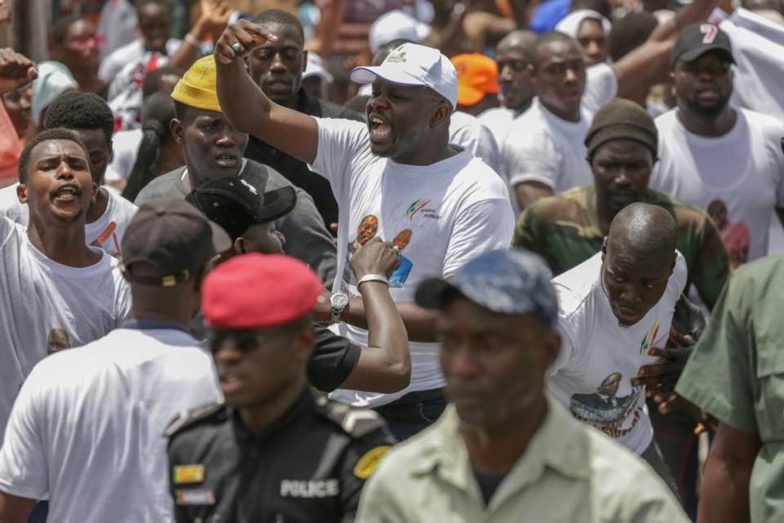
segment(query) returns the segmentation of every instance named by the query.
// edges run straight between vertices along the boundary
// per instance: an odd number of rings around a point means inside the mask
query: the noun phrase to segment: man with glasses
[[[353,521],[365,480],[370,477],[393,441],[382,419],[371,410],[357,410],[314,396],[307,383],[307,368],[317,337],[312,323],[313,311],[323,291],[320,279],[301,262],[287,256],[252,253],[234,257],[209,273],[204,282],[202,306],[205,317],[211,327],[210,346],[225,401],[184,415],[168,428],[171,490],[177,521],[317,521],[327,523]]]
[[[697,24],[683,29],[671,54],[672,78],[678,106],[655,120],[661,139],[659,150],[660,160],[651,178],[651,188],[672,194],[690,204],[706,209],[713,214],[728,251],[733,267],[766,255],[768,251],[768,235],[774,208],[780,220],[784,219],[784,124],[772,117],[744,109],[734,109],[728,104],[734,88],[731,67],[734,63],[730,38],[713,24]]]

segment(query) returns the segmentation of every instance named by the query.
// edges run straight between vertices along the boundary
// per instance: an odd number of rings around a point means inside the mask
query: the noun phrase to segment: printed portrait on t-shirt
[[[410,274],[413,264],[411,260],[401,253],[401,259],[400,264],[391,276],[389,280],[391,288],[400,288],[404,286]],[[397,247],[402,253],[406,246],[408,246],[413,235],[413,231],[410,229],[404,229],[396,235],[392,242],[393,246]]]
[[[750,230],[745,223],[731,223],[728,210],[725,202],[720,199],[716,199],[709,204],[707,210],[719,231],[729,255],[731,268],[734,269],[747,262],[751,238]]]
[[[116,232],[117,226],[113,220],[98,236],[91,244],[91,246],[102,248],[109,254],[114,257],[119,257],[121,253],[120,246],[120,242]]]
[[[574,394],[570,401],[570,411],[575,418],[591,425],[614,438],[620,438],[631,432],[639,420],[642,414],[642,410],[638,400],[642,390],[640,386],[633,386],[629,395],[621,397],[616,396],[623,378],[621,373],[615,372],[606,377],[597,388],[595,394]]]
[[[366,215],[361,221],[357,229],[357,235],[355,239],[360,245],[364,245],[368,241],[377,235],[379,222],[377,217],[373,215]]]
[[[67,332],[60,328],[52,328],[49,333],[47,344],[47,354],[51,355],[62,350],[71,348],[70,338]]]

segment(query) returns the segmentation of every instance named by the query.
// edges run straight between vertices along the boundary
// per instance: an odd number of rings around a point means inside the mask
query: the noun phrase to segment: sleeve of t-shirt
[[[616,97],[618,90],[618,85],[614,70],[611,66],[605,63],[600,63],[586,69],[586,85],[584,94],[581,103],[583,108],[592,114],[594,114],[604,105]]]
[[[498,197],[480,201],[471,205],[458,215],[452,229],[451,234],[444,261],[442,278],[448,279],[470,260],[485,252],[498,249],[508,249],[513,235],[514,223],[514,216],[509,199],[505,197]]]
[[[320,391],[331,392],[340,387],[346,380],[358,363],[361,352],[361,347],[338,335],[329,330],[325,325],[316,324],[316,341],[315,348],[308,365],[308,374],[311,384]]]
[[[523,182],[537,182],[542,183],[554,190],[558,187],[562,171],[561,165],[562,161],[562,155],[556,148],[550,137],[540,133],[535,136],[521,136],[513,130],[508,133],[503,146],[503,168],[506,176],[509,181],[509,185],[513,187]]]
[[[46,450],[43,446],[43,437],[42,428],[45,397],[41,388],[46,380],[39,379],[40,370],[37,366],[26,379],[14,403],[6,430],[0,454],[0,490],[11,495],[34,500],[44,499],[48,493],[48,474]]]
[[[11,220],[5,216],[0,213],[0,249],[5,246],[8,241],[11,237],[14,231],[15,223]]]
[[[558,331],[561,338],[561,347],[558,355],[555,361],[548,370],[548,377],[552,377],[569,364],[576,353],[578,340],[580,340],[579,326],[579,322],[575,321],[574,314],[566,314],[563,310],[559,310]],[[560,302],[563,296],[559,293],[558,298]],[[560,287],[555,283],[557,293]]]
[[[130,317],[131,309],[131,299],[130,286],[126,283],[124,279],[120,279],[119,284],[117,288],[115,308],[116,309],[115,316],[115,326],[119,327]]]
[[[318,144],[316,157],[310,169],[327,179],[330,183],[337,200],[341,201],[338,195],[342,194],[351,174],[351,162],[368,143],[367,126],[363,123],[343,119],[321,118],[316,118],[318,126]]]
[[[713,310],[711,319],[688,362],[676,386],[677,393],[729,426],[750,433],[759,433],[755,415],[752,382],[756,380],[749,344],[748,326],[744,314],[749,310],[754,300],[752,293],[746,294],[742,280],[731,278]]]

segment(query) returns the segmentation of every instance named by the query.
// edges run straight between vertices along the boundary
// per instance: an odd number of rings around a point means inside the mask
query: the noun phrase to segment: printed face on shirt
[[[97,188],[90,174],[88,160],[84,150],[75,142],[68,140],[49,140],[36,145],[31,152],[30,167],[26,183],[20,185],[20,193],[30,209],[31,216],[52,217],[60,221],[70,222],[85,214],[95,199]]]
[[[166,54],[166,44],[171,35],[173,23],[173,13],[171,7],[162,1],[158,3],[148,3],[143,5],[137,9],[138,19],[138,27],[144,41],[144,45],[146,50],[163,54]]]
[[[499,74],[499,86],[503,96],[504,104],[507,108],[515,110],[529,103],[535,95],[535,89],[529,68],[530,58],[519,48],[499,46],[496,58]]]
[[[99,47],[99,43],[95,26],[89,20],[83,19],[79,19],[72,23],[69,27],[64,41],[60,49],[60,59],[69,69],[92,70],[97,72],[100,60]]]
[[[621,210],[628,205],[645,199],[653,163],[653,155],[651,150],[637,141],[629,140],[614,140],[601,146],[595,151],[591,163],[597,197],[597,204],[610,212],[613,217]]]
[[[678,61],[675,66],[672,76],[678,107],[711,118],[716,118],[723,112],[728,105],[733,91],[733,80],[729,58],[725,52],[718,50],[707,52],[692,62]]]
[[[304,381],[305,371],[315,340],[315,333],[311,324],[306,321],[274,328],[254,329],[211,330],[209,337],[210,347],[226,403],[236,408],[259,408],[268,406],[282,395],[291,391],[293,387]]]
[[[603,251],[602,277],[612,310],[621,325],[633,325],[640,321],[660,300],[665,292],[674,267],[676,255],[674,251],[670,253],[661,253],[657,256],[636,257],[622,246],[617,245],[613,242],[605,240]]]
[[[181,121],[176,119],[172,121],[172,129],[176,140],[180,143],[184,143],[187,167],[190,175],[197,180],[206,180],[221,176],[237,175],[241,169],[243,153],[248,143],[248,135],[237,131],[228,123],[222,113],[197,109],[189,106]]]
[[[586,83],[586,67],[581,47],[575,40],[556,40],[537,47],[534,66],[534,78],[537,94],[540,101],[547,109],[563,119],[570,119],[579,118],[580,106]]]
[[[441,347],[439,352],[441,367],[447,383],[447,395],[454,404],[462,421],[488,429],[499,428],[515,423],[529,414],[533,406],[544,399],[544,380],[548,367],[554,362],[560,348],[560,339],[558,335],[544,327],[533,314],[507,315],[493,313],[460,296],[455,296],[437,317],[436,331]]]
[[[608,50],[607,49],[607,37],[602,26],[601,22],[595,19],[589,18],[580,23],[576,38],[583,48],[586,65],[589,66],[607,61]]]
[[[274,43],[269,42],[253,50],[247,58],[251,76],[269,98],[279,104],[288,105],[295,99],[302,84],[302,76],[308,55],[303,49],[304,43],[297,29],[288,25],[271,24],[265,28],[278,38]]]
[[[416,163],[415,157],[422,151],[441,146],[434,144],[431,138],[435,125],[448,125],[448,118],[453,109],[431,89],[423,87],[409,87],[397,85],[378,79],[373,84],[371,96],[366,106],[366,113],[372,153],[379,156],[389,158],[400,163]],[[437,115],[437,111],[443,111]]]
[[[101,129],[83,129],[79,130],[73,130],[81,139],[86,146],[90,163],[90,170],[93,177],[93,181],[99,185],[103,185],[106,170],[113,157],[112,142]]]

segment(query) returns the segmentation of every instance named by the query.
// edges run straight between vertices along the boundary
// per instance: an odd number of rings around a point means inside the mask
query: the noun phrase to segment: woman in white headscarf
[[[596,11],[585,9],[580,9],[569,14],[557,24],[555,30],[577,39],[584,49],[584,58],[588,66],[606,61],[608,56],[607,41],[612,26],[609,20]]]
[[[67,67],[61,63],[52,61],[44,61],[37,65],[38,77],[32,82],[32,95],[31,99],[32,123],[38,130],[42,129],[47,109],[54,100],[61,95],[68,92],[77,92],[78,84]]]

